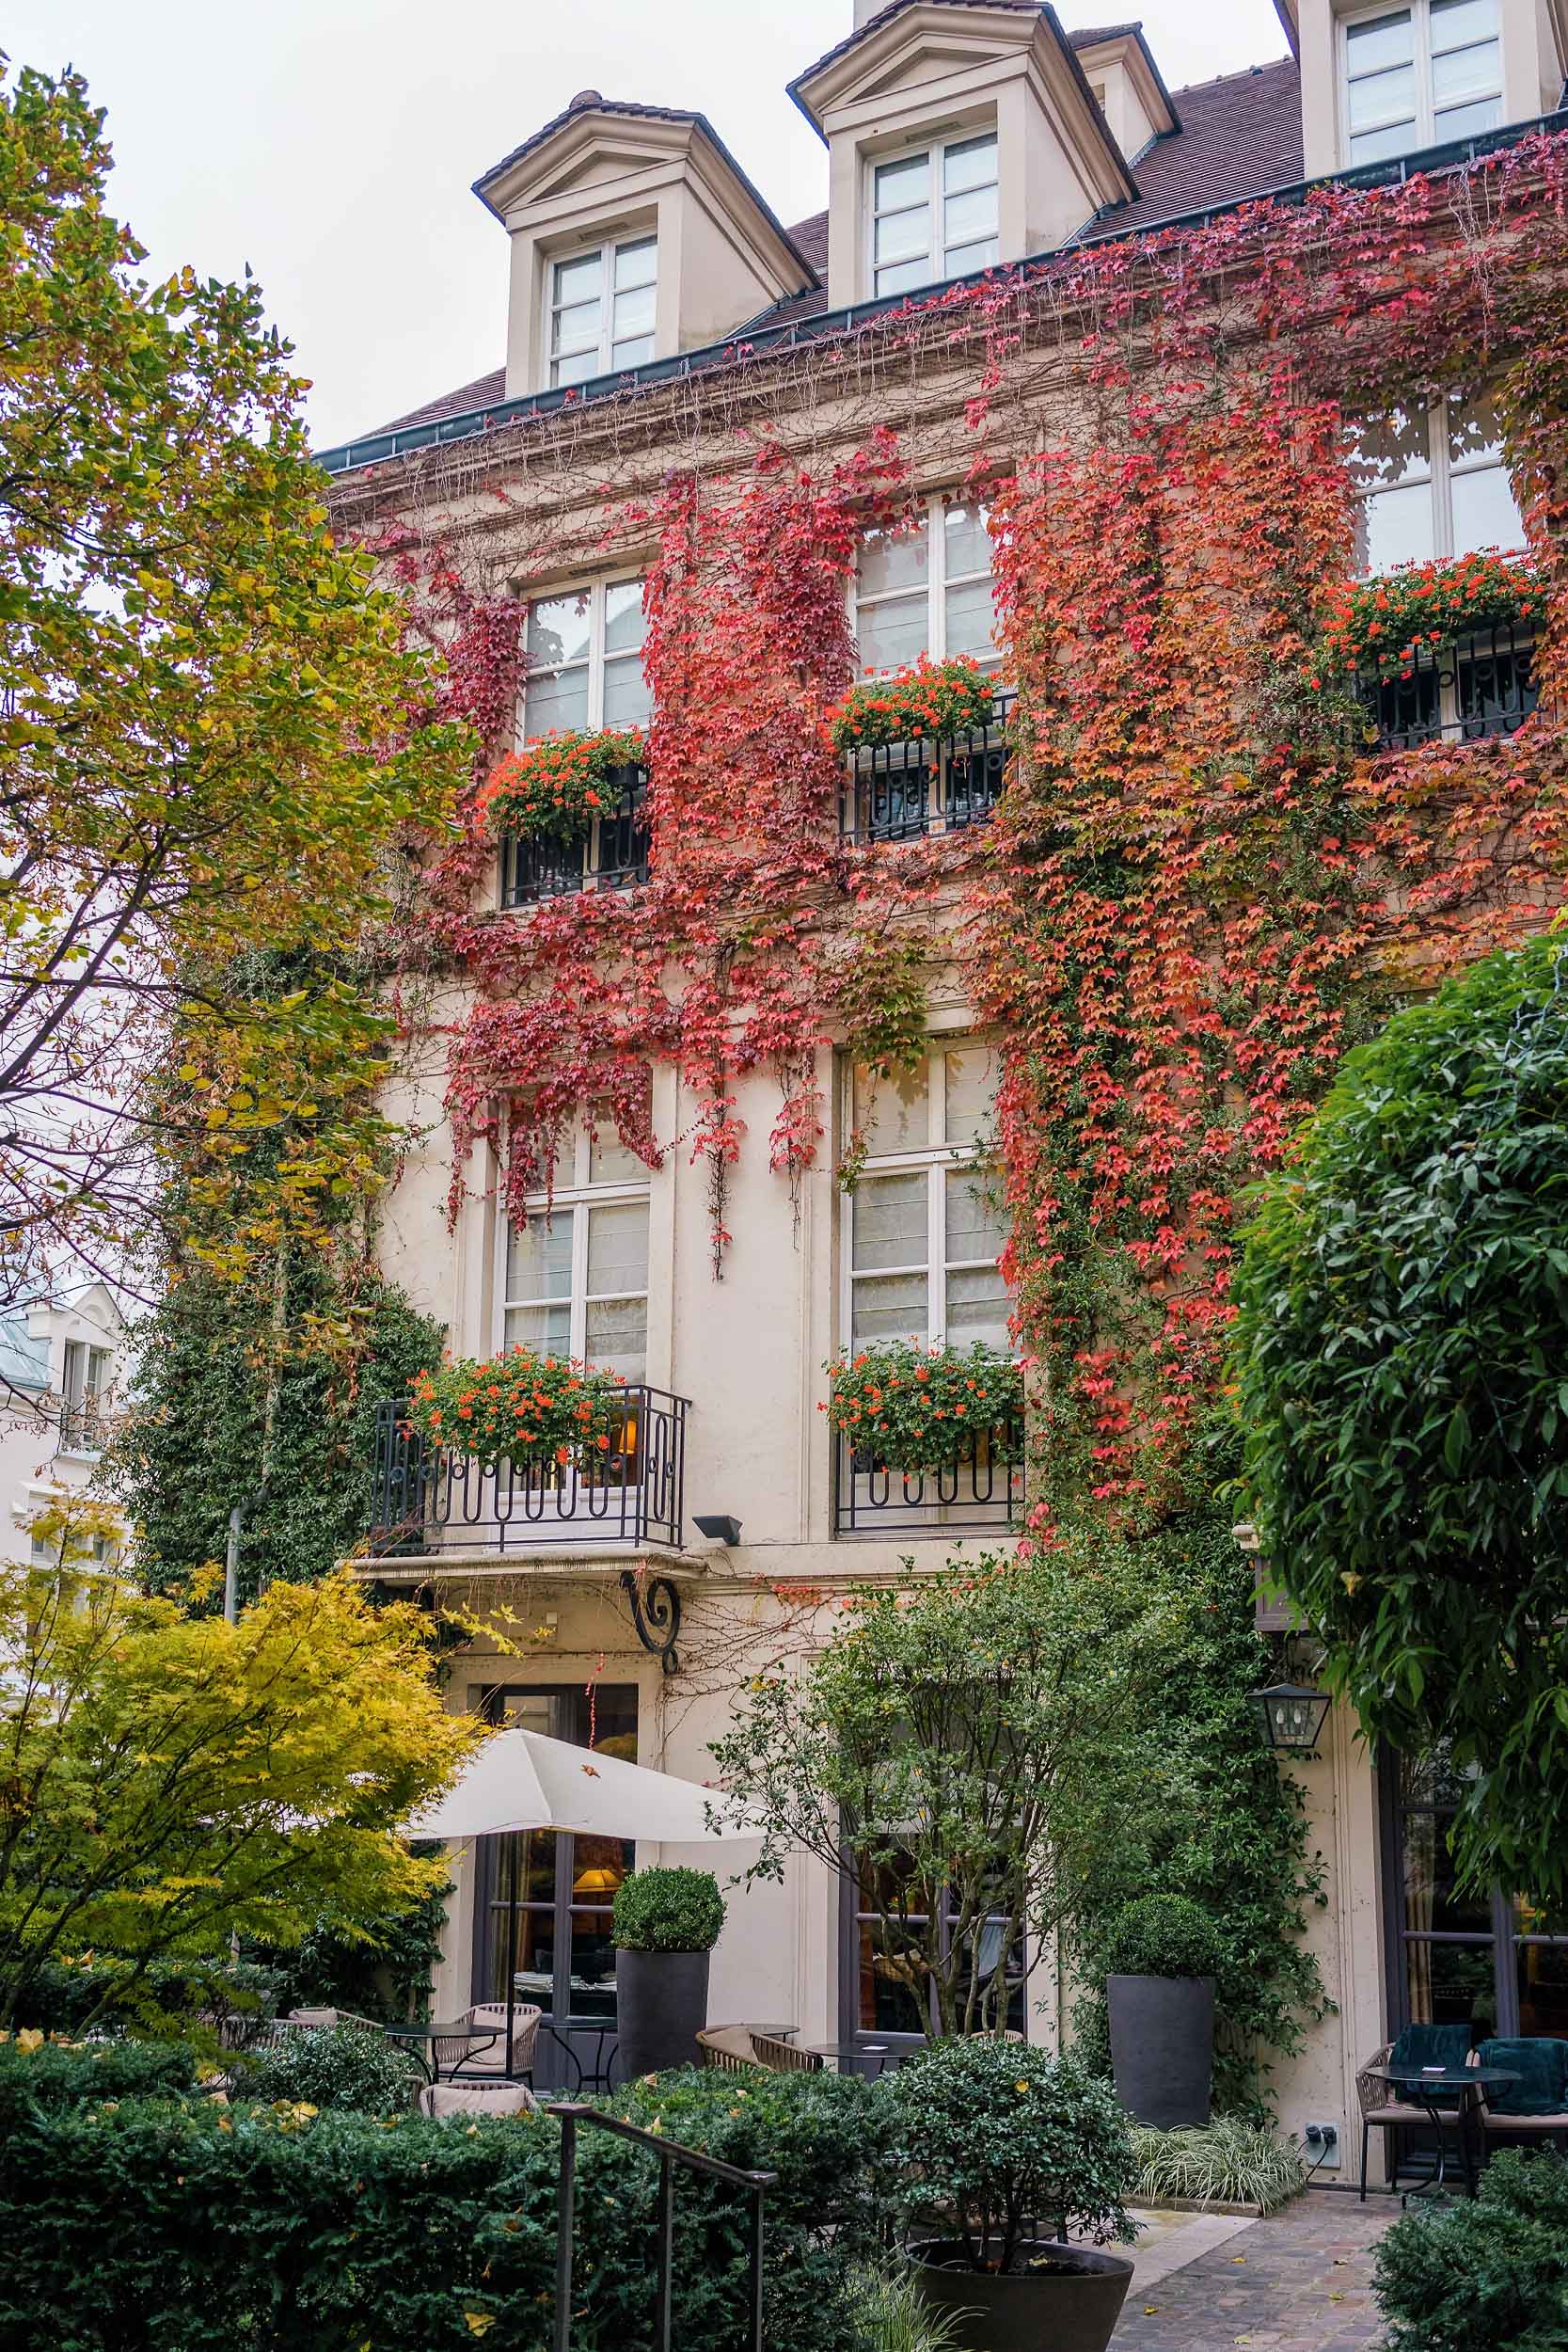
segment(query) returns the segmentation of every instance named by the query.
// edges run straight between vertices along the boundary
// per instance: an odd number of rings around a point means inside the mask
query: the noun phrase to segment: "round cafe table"
[[[1394,2087],[1403,2099],[1419,2107],[1431,2122],[1435,2136],[1437,2161],[1433,2172],[1402,2196],[1402,2205],[1413,2195],[1432,2195],[1447,2191],[1449,2134],[1463,2170],[1469,2196],[1476,2196],[1478,2178],[1478,2122],[1484,2091],[1516,2083],[1518,2073],[1497,2068],[1464,2066],[1434,2069],[1387,2063],[1369,2071]]]
[[[861,2042],[812,2046],[809,2054],[834,2063],[840,2074],[865,2073],[868,2079],[877,2079],[882,2073],[892,2053],[890,2044],[872,2042]]]

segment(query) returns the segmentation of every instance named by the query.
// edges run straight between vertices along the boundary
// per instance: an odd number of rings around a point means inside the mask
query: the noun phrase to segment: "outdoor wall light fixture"
[[[1248,1694],[1261,1720],[1266,1744],[1274,1751],[1292,1753],[1310,1753],[1318,1747],[1331,1701],[1327,1693],[1309,1687],[1282,1682]]]
[[[694,1515],[694,1524],[702,1534],[730,1547],[737,1545],[740,1539],[741,1522],[732,1515],[724,1514]]]

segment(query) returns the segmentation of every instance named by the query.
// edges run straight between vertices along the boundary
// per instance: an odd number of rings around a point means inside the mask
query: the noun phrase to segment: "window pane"
[[[1351,82],[1349,95],[1349,118],[1353,133],[1386,123],[1411,120],[1417,101],[1414,66],[1403,65]]]
[[[646,1376],[647,1303],[645,1297],[592,1301],[587,1306],[586,1350],[589,1361],[597,1368],[615,1373],[629,1382],[641,1382]]]
[[[933,271],[928,254],[923,252],[918,258],[876,270],[876,291],[877,296],[889,296],[926,285],[931,281]]]
[[[945,1211],[946,1258],[949,1264],[974,1261],[995,1261],[1007,1239],[1008,1221],[999,1200],[1000,1179],[960,1168],[947,1171]]]
[[[1431,39],[1434,56],[1465,44],[1482,41],[1498,33],[1498,0],[1433,0],[1431,11]]]
[[[858,1345],[888,1339],[925,1338],[927,1330],[927,1279],[923,1273],[856,1279],[853,1288],[852,1344]]]
[[[650,237],[620,246],[615,254],[614,284],[618,293],[629,288],[654,285],[657,276],[657,238]]]
[[[1354,440],[1350,461],[1351,478],[1358,488],[1382,489],[1429,477],[1431,467],[1428,411],[1423,407],[1407,410],[1396,409],[1362,420],[1354,428]]]
[[[946,506],[942,517],[946,578],[950,582],[968,576],[983,574],[990,580],[992,548],[987,522],[988,509],[973,502]]]
[[[1450,1745],[1442,1742],[1438,1747],[1420,1756],[1402,1755],[1399,1758],[1399,1794],[1402,1806],[1421,1805],[1458,1807],[1478,1772],[1475,1766],[1462,1772],[1453,1768]]]
[[[948,1145],[965,1147],[991,1139],[999,1073],[993,1052],[988,1046],[974,1045],[949,1050],[944,1057],[946,1098],[945,1136]]]
[[[601,294],[603,278],[603,258],[601,250],[580,258],[556,262],[554,273],[553,301],[558,306],[595,299]]]
[[[559,354],[572,354],[598,350],[602,316],[599,303],[595,302],[567,308],[558,312],[556,318],[555,348]]]
[[[1450,140],[1479,136],[1499,126],[1502,120],[1502,103],[1499,95],[1469,103],[1463,103],[1438,112],[1434,121],[1435,139],[1438,144]]]
[[[507,1296],[509,1300],[563,1299],[570,1296],[574,1213],[561,1212],[548,1221],[542,1216],[533,1217],[523,1227],[513,1227],[509,1235],[507,1260]]]
[[[589,1221],[587,1284],[589,1297],[646,1291],[648,1279],[649,1210],[645,1200],[598,1206],[587,1211]]]
[[[527,625],[526,646],[531,671],[558,667],[562,664],[587,660],[591,635],[591,598],[586,591],[571,596],[541,600],[531,605]]]
[[[1568,1942],[1519,1944],[1515,1951],[1515,1969],[1520,2010],[1519,2032],[1526,2036],[1568,2037]],[[1526,1906],[1519,1905],[1521,1927],[1529,1923]]]
[[[944,207],[944,237],[948,248],[996,236],[998,224],[997,190],[993,186],[947,197]]]
[[[999,242],[993,237],[986,241],[956,247],[949,246],[943,257],[944,275],[958,277],[996,265],[999,256]]]
[[[1411,10],[1406,8],[1348,26],[1346,38],[1349,71],[1354,77],[1413,59],[1414,33]]]
[[[645,723],[651,712],[651,691],[644,677],[640,656],[619,658],[606,663],[604,676],[604,723],[607,727],[641,725]]]
[[[1377,494],[1360,501],[1357,520],[1357,548],[1361,570],[1379,574],[1401,564],[1431,560],[1435,551],[1432,488],[1424,483]]]
[[[515,1308],[507,1310],[504,1322],[504,1344],[508,1348],[523,1344],[540,1354],[570,1355],[570,1304],[557,1306]]]
[[[869,1158],[884,1157],[901,1152],[926,1150],[929,1140],[927,1066],[923,1063],[914,1073],[897,1073],[873,1083],[869,1073],[858,1067],[854,1074],[854,1125],[864,1139]]]
[[[855,1270],[923,1266],[927,1263],[927,1180],[924,1170],[860,1180],[852,1198],[853,1263]]]
[[[589,673],[586,664],[554,674],[547,672],[529,677],[525,682],[524,702],[525,733],[531,738],[564,729],[581,729],[588,724],[589,698]]]
[[[956,1348],[966,1349],[980,1341],[1000,1354],[1010,1351],[1010,1298],[1000,1274],[994,1267],[956,1270],[946,1276],[945,1338]]]
[[[879,165],[875,174],[875,199],[877,212],[881,213],[923,203],[929,192],[929,158],[927,152],[916,155]]]
[[[994,654],[994,606],[991,583],[989,579],[971,581],[944,592],[945,653],[950,656],[967,654],[981,659]]]
[[[617,341],[612,344],[610,362],[612,370],[618,370],[643,365],[654,358],[654,338],[649,335],[624,341]]]
[[[1512,548],[1524,545],[1525,532],[1506,468],[1500,465],[1454,475],[1451,484],[1453,548],[1456,555],[1485,548]]]
[[[857,560],[857,582],[860,596],[869,597],[927,583],[928,577],[928,548],[926,518],[922,516],[916,527],[897,531],[871,531],[862,538]]]
[[[1433,83],[1434,103],[1440,111],[1457,102],[1496,96],[1500,87],[1500,55],[1497,41],[1486,41],[1433,58]]]
[[[943,157],[943,187],[950,196],[957,191],[973,189],[996,181],[998,175],[997,142],[993,134],[986,135],[947,146]]]
[[[1495,2031],[1497,2010],[1495,1952],[1491,1943],[1446,1944],[1409,1939],[1405,1946],[1410,2020],[1416,2023],[1469,2023],[1478,2036]]]
[[[928,1995],[909,1982],[909,1966],[903,1957],[891,1957],[883,1950],[880,1931],[864,1921],[857,1929],[857,2025],[863,2029],[882,2034],[922,2034],[926,2024]]]
[[[597,343],[591,349],[575,357],[558,359],[552,362],[551,375],[552,385],[557,388],[569,387],[588,381],[601,372],[601,362]]]
[[[655,325],[656,291],[652,284],[616,294],[612,312],[612,331],[617,341],[630,337],[652,336]]]
[[[642,605],[643,582],[639,581],[611,583],[606,590],[605,640],[607,654],[640,648],[645,640],[646,625]]]
[[[928,206],[919,206],[911,210],[882,216],[877,222],[875,239],[875,259],[879,265],[927,259],[930,248],[930,215]]]
[[[589,1181],[593,1184],[629,1183],[647,1184],[650,1172],[646,1165],[620,1140],[613,1123],[600,1121],[592,1132],[590,1146]]]
[[[861,609],[858,614],[858,640],[862,668],[870,671],[893,669],[915,662],[920,654],[929,649],[929,597],[924,590],[913,596],[893,598]]]
[[[1350,143],[1350,160],[1352,165],[1370,164],[1398,157],[1411,150],[1416,142],[1414,119],[1370,132],[1353,134]]]
[[[1492,1906],[1488,1895],[1456,1894],[1454,1883],[1454,1867],[1448,1851],[1449,1815],[1413,1812],[1405,1816],[1403,1830],[1403,1925],[1407,1930],[1448,1933],[1489,1931]]]

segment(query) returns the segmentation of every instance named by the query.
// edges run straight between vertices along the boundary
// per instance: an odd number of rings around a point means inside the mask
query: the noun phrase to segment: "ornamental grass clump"
[[[459,1359],[416,1378],[410,1399],[407,1427],[429,1442],[487,1466],[504,1459],[536,1459],[582,1468],[605,1460],[621,1446],[626,1412],[621,1377],[569,1359],[542,1356],[521,1344],[490,1360]]]
[[[638,729],[559,733],[535,739],[499,761],[479,797],[482,818],[492,838],[509,835],[567,843],[584,838],[595,816],[613,802],[612,771],[641,764],[645,756],[645,739]]]
[[[1354,671],[1386,679],[1410,676],[1421,648],[1447,645],[1469,631],[1495,628],[1533,628],[1544,623],[1548,600],[1544,582],[1529,561],[1490,553],[1468,553],[1456,559],[1440,559],[1401,567],[1376,579],[1344,585],[1331,601],[1323,643],[1312,665],[1312,684]]]
[[[828,717],[833,748],[841,752],[966,735],[989,725],[992,718],[996,681],[967,656],[935,663],[923,655],[916,664],[885,678],[869,681],[853,688]]]
[[[830,1397],[824,1408],[856,1451],[879,1469],[907,1473],[954,1468],[986,1437],[1014,1428],[1022,1420],[1024,1399],[1021,1367],[980,1342],[966,1352],[910,1340],[864,1347],[829,1360]]]
[[[1297,2145],[1271,2126],[1235,2116],[1223,2116],[1204,2128],[1164,2131],[1136,2127],[1132,2135],[1138,2171],[1133,2194],[1139,2203],[1177,2200],[1202,2204],[1257,2204],[1268,2215],[1285,2204],[1307,2185],[1307,2168]]]

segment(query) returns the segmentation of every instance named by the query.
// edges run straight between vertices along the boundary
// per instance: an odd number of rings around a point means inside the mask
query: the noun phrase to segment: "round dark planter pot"
[[[616,1958],[619,2072],[623,2079],[700,2061],[702,2054],[695,2038],[706,2022],[710,1953],[701,1952],[647,1951],[618,1948]]]
[[[961,2244],[931,2240],[910,2248],[922,2298],[929,2309],[951,2316],[966,2352],[1106,2352],[1132,2277],[1132,2264],[1125,2258],[1087,2248],[1037,2241],[1024,2246],[1023,2256],[1049,2261],[1051,2268],[997,2275],[968,2267]]]
[[[1214,1979],[1112,1975],[1107,1979],[1107,2001],[1115,2088],[1120,2103],[1139,2123],[1160,2129],[1200,2128],[1210,2122],[1213,2054]]]

